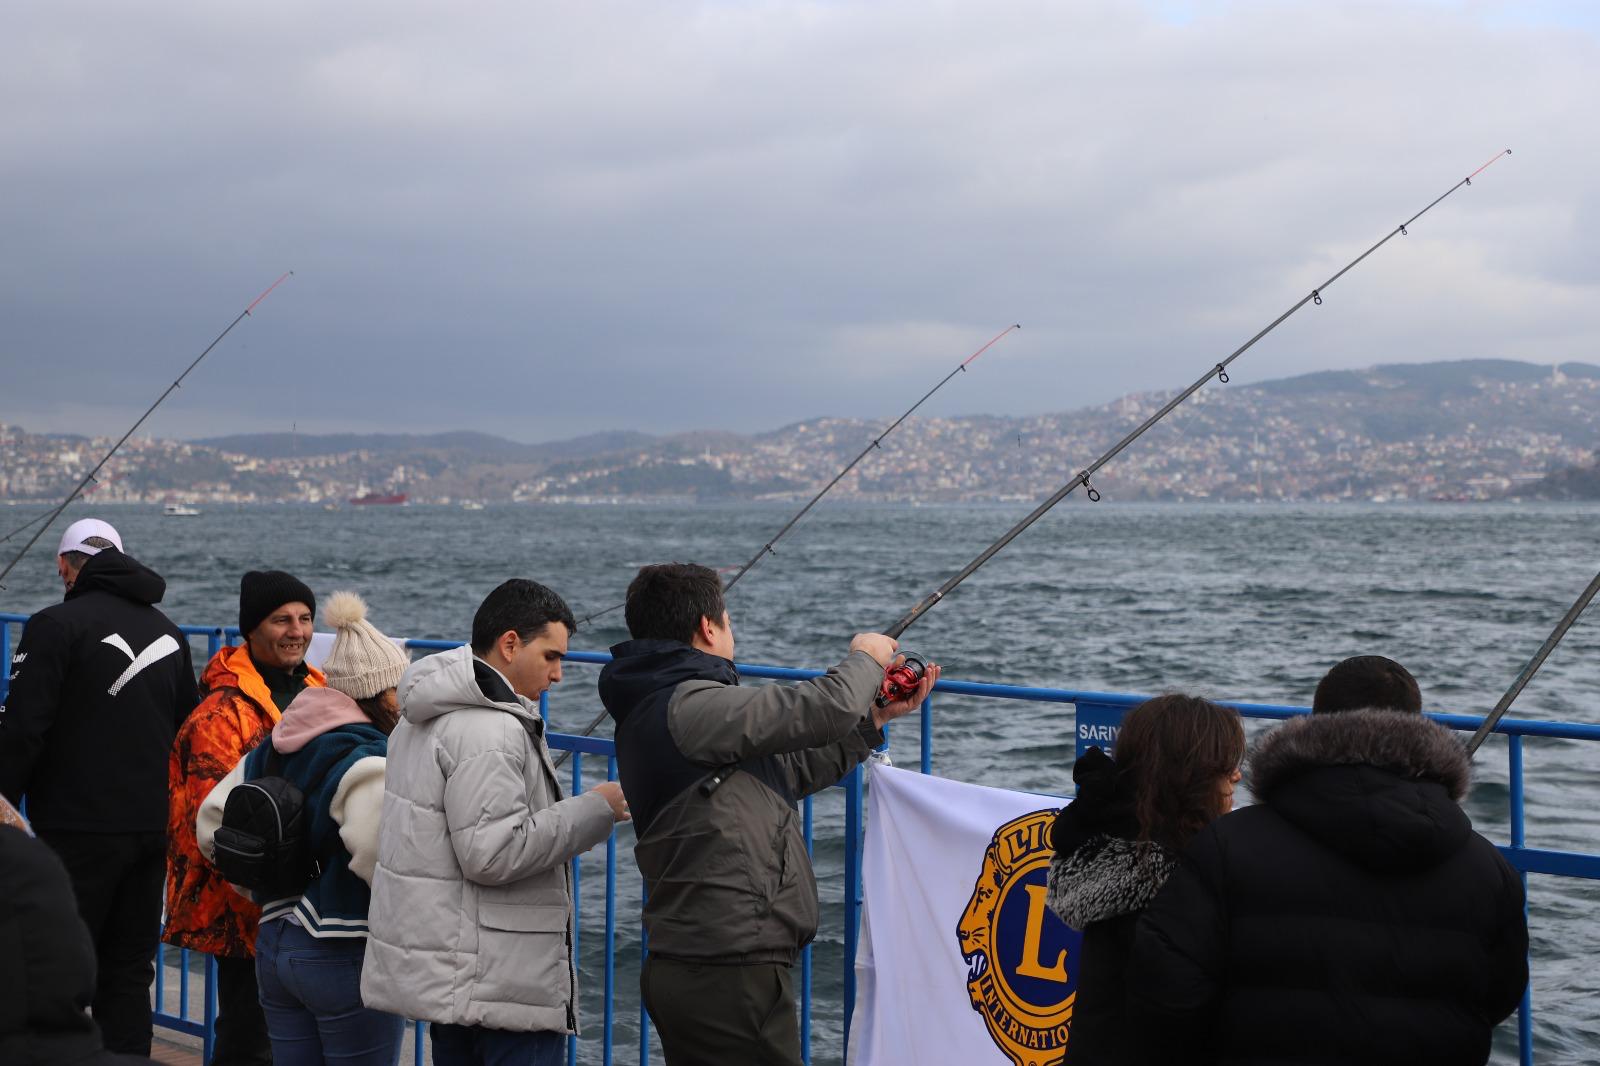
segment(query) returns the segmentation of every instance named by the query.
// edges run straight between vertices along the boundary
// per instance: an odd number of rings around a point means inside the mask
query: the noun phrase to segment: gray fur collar
[[[1047,904],[1069,927],[1081,931],[1094,922],[1143,911],[1176,868],[1178,860],[1161,845],[1147,841],[1135,841],[1099,834],[1089,839],[1068,857],[1052,859],[1048,877]]]
[[[1418,714],[1378,709],[1368,709],[1299,717],[1285,723],[1262,737],[1249,759],[1251,791],[1264,799],[1274,788],[1308,768],[1330,765],[1372,765],[1408,779],[1429,779],[1443,784],[1457,803],[1465,797],[1470,781],[1470,764],[1463,745],[1449,729]]]

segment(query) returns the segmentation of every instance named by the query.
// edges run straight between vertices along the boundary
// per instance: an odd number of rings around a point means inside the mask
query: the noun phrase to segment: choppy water
[[[1140,692],[1180,689],[1228,699],[1305,704],[1326,667],[1352,653],[1385,653],[1405,663],[1420,680],[1430,710],[1487,711],[1599,566],[1600,506],[1544,505],[1323,506],[1285,507],[1090,504],[1073,499],[1042,520],[912,629],[906,642],[943,662],[949,678]],[[637,565],[674,558],[736,567],[784,523],[787,507],[492,507],[480,512],[424,507],[347,509],[336,512],[286,506],[208,511],[200,518],[165,518],[149,507],[108,510],[132,552],[169,578],[168,613],[183,623],[234,622],[238,576],[249,567],[294,570],[322,596],[348,586],[367,596],[374,622],[393,635],[463,639],[481,595],[506,576],[533,576],[562,592],[580,616],[618,602]],[[1026,512],[1026,506],[825,507],[812,515],[733,594],[731,606],[742,661],[825,667],[841,654],[852,631],[886,626]],[[1589,1063],[1600,1057],[1600,982],[1590,960],[1600,956],[1599,884],[1536,876],[1530,883],[1537,1052],[1540,1063]],[[1058,793],[1068,788],[1073,738],[1070,708],[944,697],[936,702],[935,772],[997,786]],[[1600,843],[1600,746],[1532,738],[1527,744],[1529,845],[1592,852]],[[816,952],[815,1062],[839,1061],[841,803],[832,795],[817,805],[818,871],[827,912]],[[1600,723],[1600,623],[1593,617],[1576,628],[1517,703],[1516,716]],[[1467,807],[1479,829],[1497,842],[1508,839],[1504,742],[1490,741]],[[58,597],[48,539],[0,592],[0,611],[31,612]],[[572,668],[551,701],[554,728],[573,730],[599,712],[590,669]],[[573,639],[575,648],[600,649],[626,637],[618,611]],[[599,975],[600,926],[585,924],[585,974]],[[891,750],[903,766],[915,758],[915,730],[902,730]],[[638,958],[630,919],[620,924],[619,953],[625,964]],[[637,878],[623,848],[621,899],[638,899]],[[1514,1061],[1514,1033],[1502,1026],[1495,1061]],[[36,513],[0,508],[0,533]],[[627,1059],[637,1031],[619,1023],[619,1052]],[[618,978],[632,1024],[632,966]]]

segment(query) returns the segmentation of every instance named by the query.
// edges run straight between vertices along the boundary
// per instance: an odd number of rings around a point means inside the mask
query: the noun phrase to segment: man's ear
[[[510,662],[521,643],[520,639],[515,631],[507,630],[496,640],[495,647],[503,660]]]
[[[695,634],[697,643],[710,647],[714,643],[716,626],[716,622],[703,614],[698,621]]]

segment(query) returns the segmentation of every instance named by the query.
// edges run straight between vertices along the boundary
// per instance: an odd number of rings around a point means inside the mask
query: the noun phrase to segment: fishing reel
[[[927,672],[928,664],[923,657],[915,653],[906,653],[900,663],[887,669],[874,703],[875,707],[882,708],[913,696]]]

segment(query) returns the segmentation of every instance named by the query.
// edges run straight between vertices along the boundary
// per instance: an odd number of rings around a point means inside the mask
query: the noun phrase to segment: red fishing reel
[[[921,655],[906,652],[902,662],[887,669],[878,694],[874,699],[875,706],[881,708],[913,696],[927,672],[928,663]]]

